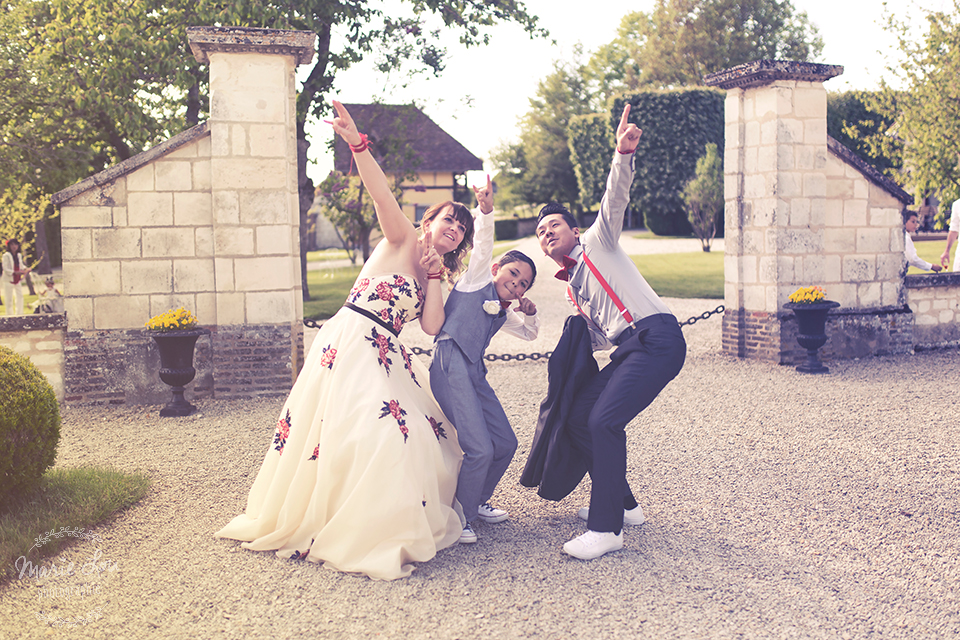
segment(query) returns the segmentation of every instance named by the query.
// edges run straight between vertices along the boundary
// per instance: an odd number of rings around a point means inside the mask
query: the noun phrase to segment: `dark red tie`
[[[563,268],[558,271],[555,275],[556,278],[563,281],[569,281],[569,276],[573,269],[577,264],[576,260],[567,256],[563,256]]]
[[[501,308],[505,310],[509,308],[512,303],[512,301],[502,301],[501,299],[500,304],[501,302]]]

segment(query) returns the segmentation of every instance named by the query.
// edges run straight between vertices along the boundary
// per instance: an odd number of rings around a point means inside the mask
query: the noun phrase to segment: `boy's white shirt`
[[[464,293],[468,293],[479,290],[492,282],[491,266],[494,242],[494,211],[484,215],[478,206],[472,212],[474,219],[474,241],[469,264],[467,269],[457,282],[454,288]],[[528,316],[511,308],[506,310],[506,319],[501,329],[518,338],[531,341],[537,338],[540,324],[538,314]]]

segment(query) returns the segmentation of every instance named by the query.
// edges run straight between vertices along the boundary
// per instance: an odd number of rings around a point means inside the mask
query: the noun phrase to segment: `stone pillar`
[[[299,370],[302,347],[302,302],[299,260],[299,213],[297,179],[296,112],[296,67],[312,60],[316,35],[311,32],[227,27],[192,27],[187,30],[190,46],[199,62],[209,64],[211,156],[210,175],[214,263],[216,332],[215,392],[218,397],[229,397],[239,389],[261,386],[265,392],[274,385],[288,386]],[[273,367],[279,357],[285,364],[285,373]],[[277,344],[285,344],[284,353],[277,352]]]
[[[763,60],[708,75],[704,83],[727,90],[725,111],[724,191],[725,195],[725,312],[722,329],[722,348],[726,354],[782,362],[784,354],[797,349],[782,336],[781,308],[798,286],[823,285],[825,278],[823,227],[825,223],[827,149],[825,80],[843,73],[842,66]]]

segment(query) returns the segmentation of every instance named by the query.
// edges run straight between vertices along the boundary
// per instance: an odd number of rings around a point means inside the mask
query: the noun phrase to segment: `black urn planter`
[[[173,397],[171,402],[161,409],[160,417],[179,417],[191,415],[197,408],[184,399],[184,387],[195,378],[196,371],[193,365],[194,348],[198,337],[211,333],[207,328],[192,329],[150,333],[157,345],[161,362],[160,379],[172,388]]]
[[[798,333],[797,340],[800,345],[807,350],[807,358],[806,362],[796,367],[797,371],[807,373],[829,373],[829,369],[820,362],[818,351],[826,342],[825,324],[829,310],[840,306],[839,302],[824,300],[816,303],[787,303],[783,306],[795,313],[798,323]]]

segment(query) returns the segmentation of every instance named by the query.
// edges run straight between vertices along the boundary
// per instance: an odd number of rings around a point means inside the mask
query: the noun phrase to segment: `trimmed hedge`
[[[692,235],[682,196],[685,185],[695,174],[697,160],[703,155],[706,143],[715,143],[719,149],[724,149],[724,108],[725,92],[708,88],[685,88],[673,90],[653,90],[625,95],[613,100],[609,113],[584,116],[573,119],[567,132],[584,206],[596,210],[604,190],[615,142],[614,134],[625,104],[631,103],[630,121],[636,123],[643,131],[635,158],[636,173],[631,192],[631,207],[641,210],[647,229],[658,235]],[[722,219],[716,235],[722,235]]]
[[[631,202],[643,212],[646,227],[658,235],[690,235],[692,231],[688,220],[682,195],[685,185],[695,174],[697,160],[703,155],[706,143],[715,143],[719,149],[724,149],[724,108],[725,92],[716,89],[695,88],[663,91],[647,91],[614,99],[611,115],[612,127],[617,125],[625,103],[631,103],[630,120],[638,124],[643,131],[636,154],[636,175],[631,192]]]
[[[610,169],[611,158],[615,147],[614,130],[610,127],[609,116],[601,113],[572,117],[568,129],[568,141],[571,159],[578,182],[580,200],[583,207],[590,211],[598,210],[604,192],[606,179]]]
[[[44,375],[26,358],[17,354],[8,348],[0,346],[0,388],[3,392],[0,396],[0,510],[4,509],[11,500],[34,489],[45,471],[53,464],[60,435],[60,415],[55,393]]]

